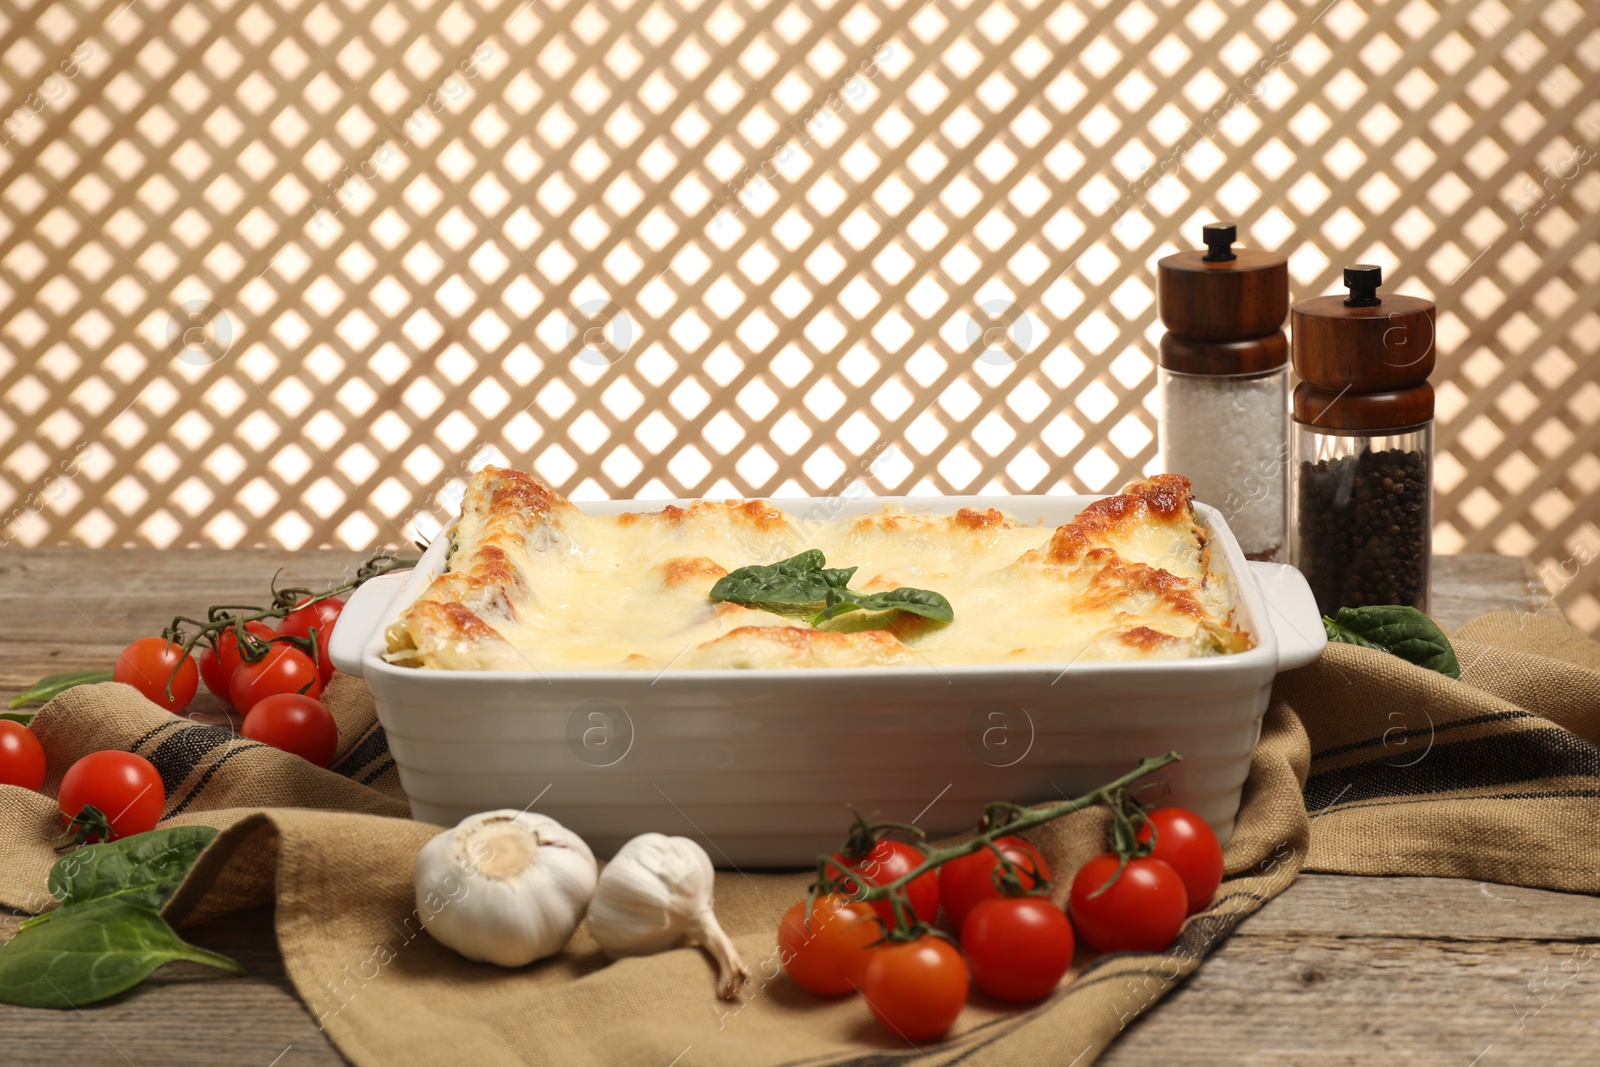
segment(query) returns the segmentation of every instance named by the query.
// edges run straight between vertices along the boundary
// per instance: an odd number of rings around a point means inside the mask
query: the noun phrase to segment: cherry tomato
[[[1073,924],[1083,941],[1100,952],[1129,951],[1155,952],[1166,948],[1179,933],[1187,913],[1187,894],[1182,879],[1166,862],[1146,857],[1131,860],[1112,884],[1097,896],[1090,897],[1116,875],[1119,861],[1114,853],[1104,853],[1090,860],[1078,872],[1071,887],[1070,910]]]
[[[247,714],[241,728],[242,735],[299,756],[319,767],[329,767],[338,750],[338,732],[334,717],[320,700],[292,693],[279,693],[260,698]]]
[[[286,615],[278,627],[278,633],[289,636],[306,637],[312,627],[331,631],[344,605],[344,601],[337,597],[331,597],[309,604],[304,599]]]
[[[329,646],[333,632],[331,627],[317,629],[315,638],[317,653],[315,658],[321,680],[325,687],[335,672],[335,668],[329,652]]]
[[[879,840],[866,856],[853,861],[841,853],[834,857],[839,863],[860,874],[867,885],[876,886],[896,879],[921,865],[926,857],[923,851],[909,844],[890,840]],[[906,888],[907,899],[917,919],[931,923],[937,915],[939,904],[938,876],[936,871],[930,871],[911,882]],[[885,899],[869,902],[888,928],[895,927],[895,915],[891,901]],[[853,884],[844,886],[849,894],[859,891]]]
[[[779,927],[778,942],[784,969],[800,988],[817,995],[838,995],[853,992],[859,983],[869,955],[868,948],[881,938],[883,929],[872,907],[839,894],[825,894],[817,897],[807,922],[805,901],[796,902],[786,913]]]
[[[976,905],[982,901],[1002,897],[994,881],[995,873],[1001,864],[993,849],[986,848],[950,861],[939,868],[938,877],[940,901],[951,924],[956,931],[961,931],[968,916]],[[1008,860],[1017,865],[1020,882],[1025,889],[1031,889],[1050,878],[1048,867],[1039,851],[1021,837],[1005,836],[994,842]],[[1036,879],[1026,872],[1036,870],[1040,877]]]
[[[275,645],[262,660],[252,663],[244,663],[235,671],[230,684],[230,700],[238,712],[246,714],[263,698],[279,693],[302,693],[311,697],[320,696],[321,679],[316,665],[304,653],[286,645]]]
[[[35,791],[40,790],[46,775],[46,762],[42,745],[29,728],[15,721],[0,720],[0,784],[20,786]]]
[[[996,897],[979,902],[970,912],[961,934],[962,949],[975,984],[995,998],[1016,1002],[1036,1000],[1052,993],[1070,966],[1075,948],[1071,924],[1061,910],[1040,896]]]
[[[1173,807],[1165,807],[1151,811],[1148,816],[1149,824],[1140,828],[1139,839],[1144,842],[1150,840],[1150,825],[1155,826],[1156,842],[1150,856],[1170,865],[1184,882],[1187,895],[1187,913],[1193,914],[1201,910],[1210,902],[1221,882],[1223,871],[1223,851],[1217,836],[1207,822],[1189,810]]]
[[[149,637],[136,640],[121,652],[113,670],[113,680],[133,686],[151,701],[174,713],[182,712],[193,698],[198,688],[198,670],[192,657],[184,654],[180,646],[161,637]],[[167,694],[167,685],[171,676],[171,698]]]
[[[128,836],[149,831],[157,825],[165,804],[164,787],[156,768],[147,760],[137,754],[114,750],[93,752],[81,758],[68,769],[62,780],[58,800],[60,811],[69,820],[78,819],[89,805],[99,812],[111,833],[93,827],[101,821],[92,816],[81,824],[85,840]]]
[[[337,597],[330,597],[307,605],[304,601],[284,618],[278,629],[279,634],[300,637],[309,637],[312,629],[316,628],[317,662],[322,682],[326,684],[335,670],[327,652],[327,646],[337,620],[345,602]]]
[[[930,934],[910,942],[888,943],[870,951],[860,987],[876,1020],[886,1029],[913,1043],[939,1037],[951,1027],[966,1002],[969,988],[968,970],[959,952],[947,941]]]
[[[238,640],[234,629],[229,628],[216,637],[216,650],[202,645],[198,657],[199,672],[208,690],[225,702],[230,702],[230,684],[233,673],[242,662],[237,646]],[[252,621],[244,623],[244,628],[252,635],[268,642],[276,635],[272,628],[262,621]]]

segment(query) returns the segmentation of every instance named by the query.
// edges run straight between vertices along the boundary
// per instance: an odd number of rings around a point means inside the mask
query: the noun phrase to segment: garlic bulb
[[[735,946],[721,928],[712,910],[714,869],[708,855],[698,844],[686,838],[647,833],[629,840],[603,870],[588,912],[589,931],[610,957],[649,955],[691,939],[704,947],[718,964],[718,993],[732,1000],[749,973]]]
[[[415,868],[416,914],[434,939],[470,959],[515,968],[556,953],[564,946],[578,926],[597,882],[597,863],[585,842],[555,820],[536,814],[507,809],[476,814],[430,840],[419,853]]]

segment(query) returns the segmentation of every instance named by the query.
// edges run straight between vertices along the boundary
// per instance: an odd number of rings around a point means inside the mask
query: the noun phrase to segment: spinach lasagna
[[[528,474],[490,466],[472,477],[451,537],[446,568],[387,631],[388,660],[417,668],[552,671],[982,665],[1197,657],[1237,652],[1251,646],[1251,637],[1236,625],[1231,581],[1213,569],[1207,531],[1196,521],[1187,478],[1158,475],[1094,503],[1058,529],[1026,524],[996,509],[918,515],[894,506],[864,516],[793,515],[762,501],[704,501],[648,512],[590,516]],[[713,600],[709,593],[718,580],[736,569],[782,560],[819,549],[832,567],[855,567],[850,588],[868,594],[909,587],[942,593],[954,611],[949,623],[902,610],[856,611],[815,623],[755,606]]]

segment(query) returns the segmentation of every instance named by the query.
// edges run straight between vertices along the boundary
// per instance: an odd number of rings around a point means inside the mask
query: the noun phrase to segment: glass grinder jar
[[[1162,470],[1189,477],[1196,499],[1219,509],[1248,558],[1275,561],[1285,545],[1288,483],[1288,342],[1281,328],[1288,311],[1287,257],[1264,251],[1231,247],[1237,235],[1234,224],[1212,223],[1203,227],[1204,251],[1180,252],[1158,262],[1158,314],[1166,329],[1159,346],[1160,452]]]
[[[1323,614],[1333,615],[1340,607],[1397,604],[1428,611],[1431,549],[1434,391],[1427,380],[1435,364],[1435,306],[1430,300],[1394,294],[1379,295],[1381,268],[1357,264],[1343,271],[1349,297],[1325,296],[1299,302],[1292,308],[1292,359],[1301,382],[1294,391],[1294,479],[1291,560],[1305,574]]]

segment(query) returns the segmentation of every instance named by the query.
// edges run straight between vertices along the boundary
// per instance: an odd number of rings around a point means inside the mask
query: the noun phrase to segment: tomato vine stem
[[[817,885],[826,888],[841,880],[855,883],[859,888],[846,894],[853,900],[867,902],[888,899],[894,912],[896,929],[887,931],[884,936],[891,940],[919,935],[927,929],[925,924],[908,922],[911,911],[906,891],[908,886],[918,878],[957,858],[988,848],[1000,853],[995,843],[1002,836],[1019,833],[1083,809],[1104,804],[1124,823],[1129,821],[1126,813],[1120,811],[1129,785],[1141,778],[1181,759],[1177,752],[1171,751],[1162,756],[1143,758],[1133,770],[1081,796],[1042,807],[1029,808],[1010,802],[995,802],[986,806],[979,832],[967,841],[950,847],[927,849],[924,860],[919,866],[895,878],[876,885],[866,885],[864,877],[830,855],[819,856],[817,867]],[[840,880],[829,876],[830,866],[840,874]]]
[[[415,566],[416,560],[402,559],[384,551],[361,563],[352,581],[318,592],[302,587],[277,589],[275,575],[271,588],[273,606],[263,609],[256,605],[212,605],[204,621],[178,615],[161,635],[170,642],[181,644],[181,654],[167,680],[166,693],[169,699],[173,698],[172,684],[184,660],[203,639],[215,651],[220,634],[230,629],[234,630],[241,659],[253,663],[264,657],[274,641],[288,643],[309,653],[315,662],[318,656],[314,627],[310,648],[306,649],[306,639],[292,636],[264,639],[251,634],[245,623],[282,618],[294,610],[350,593],[367,581],[391,571]],[[193,633],[186,636],[185,626],[195,627]]]

